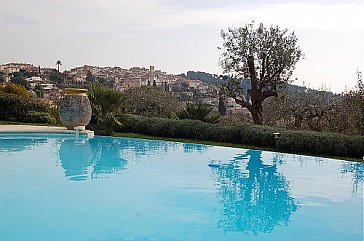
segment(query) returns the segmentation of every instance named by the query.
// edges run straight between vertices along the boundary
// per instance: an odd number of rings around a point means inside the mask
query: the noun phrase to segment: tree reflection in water
[[[261,151],[249,150],[244,154],[239,154],[227,164],[220,165],[221,167],[212,169],[214,176],[218,182],[219,188],[218,194],[222,208],[222,215],[219,224],[225,231],[237,231],[242,232],[249,231],[255,234],[260,232],[267,233],[271,232],[276,225],[288,224],[290,215],[298,209],[294,199],[290,196],[288,183],[283,175],[277,172],[276,164],[271,165],[263,164],[261,157]],[[242,168],[245,161],[246,170]]]
[[[353,195],[355,196],[357,193],[359,185],[364,182],[364,163],[354,163],[344,162],[341,167],[341,173],[345,174],[350,173],[352,173],[353,177],[352,178],[353,181],[352,194]]]
[[[202,144],[183,143],[183,149],[185,153],[192,153],[194,152],[201,153],[205,152],[208,148],[210,148],[209,146]]]
[[[47,139],[45,138],[39,138],[35,139],[30,136],[18,136],[4,135],[0,137],[0,153],[8,154],[10,155],[16,152],[20,152],[26,150],[30,150],[34,148],[36,146],[47,143]]]

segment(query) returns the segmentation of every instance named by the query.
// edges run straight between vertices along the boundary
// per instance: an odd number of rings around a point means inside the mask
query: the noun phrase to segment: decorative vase
[[[82,126],[87,126],[91,119],[92,110],[90,102],[87,96],[87,89],[82,89],[66,88],[64,91],[64,95],[60,103],[59,110],[59,116],[62,123],[67,129],[72,129],[72,131],[75,127]]]
[[[76,181],[80,181],[87,180],[90,174],[90,166],[94,166],[94,159],[92,155],[92,151],[88,140],[84,139],[84,144],[74,139],[65,139],[62,143],[59,150],[59,157],[60,163],[63,168],[65,172],[65,176],[71,180]]]

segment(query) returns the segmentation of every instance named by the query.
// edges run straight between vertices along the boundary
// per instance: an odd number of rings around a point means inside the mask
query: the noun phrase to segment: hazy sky
[[[359,0],[301,0],[272,0],[268,1],[256,0],[104,0],[0,0],[0,63],[14,62],[27,62],[43,66],[55,66],[56,60],[60,59],[63,63],[62,70],[86,64],[90,65],[130,67],[155,65],[157,69],[161,69],[171,73],[181,73],[190,70],[198,70],[213,73],[222,73],[218,64],[220,54],[217,47],[222,45],[220,30],[229,27],[237,27],[252,21],[279,25],[295,32],[299,39],[299,44],[306,57],[298,63],[295,75],[298,79],[295,83],[300,84],[304,82],[309,86],[317,88],[323,85],[337,92],[354,86],[356,82],[355,71],[363,69],[363,59],[364,41],[363,26],[364,20],[363,1]]]

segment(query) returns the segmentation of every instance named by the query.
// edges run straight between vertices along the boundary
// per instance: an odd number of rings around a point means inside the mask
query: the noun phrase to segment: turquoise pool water
[[[0,241],[53,240],[73,240],[184,241],[194,240],[229,241],[242,240],[317,241],[321,240],[340,241],[363,240],[363,190],[364,164],[312,157],[242,149],[126,138],[96,137],[89,140],[67,135],[8,135],[0,135]]]

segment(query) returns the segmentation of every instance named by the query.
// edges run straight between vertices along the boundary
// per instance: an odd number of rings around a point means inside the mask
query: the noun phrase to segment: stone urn
[[[87,126],[91,119],[92,110],[90,102],[87,95],[87,90],[85,89],[66,88],[64,91],[64,95],[60,102],[59,109],[59,116],[62,123],[67,129],[72,129],[72,131],[75,127],[82,126]]]
[[[79,140],[79,141],[72,139],[65,139],[62,143],[59,150],[59,157],[60,163],[63,168],[65,172],[65,176],[71,180],[75,181],[79,181],[86,180],[90,174],[89,173],[90,169],[89,167],[94,165],[93,160],[92,151],[89,142],[85,139],[83,143]]]

